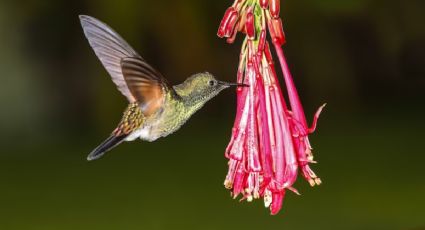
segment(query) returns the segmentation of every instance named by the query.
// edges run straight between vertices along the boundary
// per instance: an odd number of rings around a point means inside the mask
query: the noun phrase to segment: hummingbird
[[[208,101],[219,94],[223,90],[231,86],[244,87],[248,85],[220,81],[208,72],[195,74],[188,78],[182,83],[174,86],[170,85],[162,74],[145,61],[122,37],[106,24],[91,16],[79,15],[80,21],[86,38],[120,92],[126,97],[129,103],[123,114],[122,119],[107,139],[92,151],[87,158],[88,162],[100,158],[108,151],[125,141],[133,141],[139,138],[145,141],[153,142],[159,138],[164,137],[176,131],[197,111]]]

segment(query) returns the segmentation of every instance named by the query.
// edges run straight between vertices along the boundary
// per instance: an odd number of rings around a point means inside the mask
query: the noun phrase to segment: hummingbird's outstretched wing
[[[132,103],[136,100],[129,90],[124,79],[121,68],[121,59],[128,57],[141,57],[122,37],[111,28],[104,23],[92,17],[84,15],[80,15],[79,18],[86,37],[97,56],[109,74],[121,93]]]
[[[126,96],[130,103],[134,102],[138,102],[144,115],[148,116],[156,112],[161,106],[163,102],[165,93],[172,89],[167,83],[166,79],[156,70],[150,65],[117,33],[111,28],[104,23],[92,17],[84,15],[80,15],[80,19],[85,35],[96,54],[110,75],[113,81],[124,96]]]

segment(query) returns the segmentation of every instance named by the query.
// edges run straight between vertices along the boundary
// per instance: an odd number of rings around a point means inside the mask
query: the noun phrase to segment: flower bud
[[[222,20],[219,27],[217,34],[220,38],[225,37],[229,37],[231,36],[239,16],[237,11],[232,7],[229,7],[226,11]]]
[[[238,31],[234,29],[233,29],[231,34],[226,40],[227,43],[230,44],[234,43],[234,40],[235,42],[236,36]]]
[[[238,22],[236,26],[236,30],[237,30],[243,33],[247,33],[244,31],[246,31],[245,27],[246,21],[246,14],[242,14],[238,21]]]
[[[260,34],[259,42],[258,47],[258,52],[263,52],[265,47],[266,37],[266,31],[263,29]]]
[[[279,18],[280,8],[280,0],[270,0],[269,2],[270,8],[270,12],[272,17],[275,18]]]
[[[283,30],[282,21],[279,17],[278,19],[271,19],[268,21],[270,34],[274,43],[278,43],[280,45],[284,45],[282,44],[286,43],[286,38]]]
[[[264,51],[265,56],[267,61],[269,65],[272,64],[273,64],[273,59],[270,49],[268,42],[266,43],[266,47]]]
[[[263,9],[267,9],[267,8],[269,4],[269,0],[260,0],[260,5]]]
[[[271,213],[272,215],[276,215],[280,210],[282,207],[283,197],[284,199],[285,194],[285,190],[280,191],[282,192],[273,192],[272,197],[272,202],[270,208]]]
[[[246,29],[246,33],[249,39],[254,39],[255,37],[255,24],[254,20],[255,20],[253,12],[253,8],[251,7],[247,10],[246,19],[245,27]]]

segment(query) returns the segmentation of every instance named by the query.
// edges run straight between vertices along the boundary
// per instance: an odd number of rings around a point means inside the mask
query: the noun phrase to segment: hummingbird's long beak
[[[229,86],[244,87],[249,87],[249,86],[248,84],[238,83],[232,83],[228,82],[218,81],[219,84],[227,86],[231,87]]]

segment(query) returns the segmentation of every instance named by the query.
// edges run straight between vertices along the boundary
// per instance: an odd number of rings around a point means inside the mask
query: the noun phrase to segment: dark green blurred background
[[[425,229],[424,131],[425,120],[425,0],[315,0],[282,0],[282,11],[288,41],[285,50],[309,118],[320,104],[327,102],[328,106],[320,119],[318,130],[311,138],[319,164],[313,166],[324,182],[319,188],[311,188],[300,178],[296,186],[303,195],[287,194],[283,210],[278,216],[271,216],[259,201],[249,204],[232,200],[222,184],[227,168],[223,152],[228,141],[234,116],[235,94],[230,89],[210,102],[177,133],[154,143],[136,142],[122,145],[99,161],[86,162],[86,155],[109,134],[119,120],[126,101],[117,90],[89,46],[79,25],[78,14],[92,15],[106,22],[114,28],[173,83],[178,83],[194,72],[209,71],[223,80],[234,81],[241,40],[231,46],[216,37],[216,29],[225,10],[232,2],[227,0],[213,1],[186,0],[136,1],[129,0],[113,1],[54,1],[1,1],[0,6],[0,66],[1,74],[0,95],[0,144],[0,229],[215,229]]]

